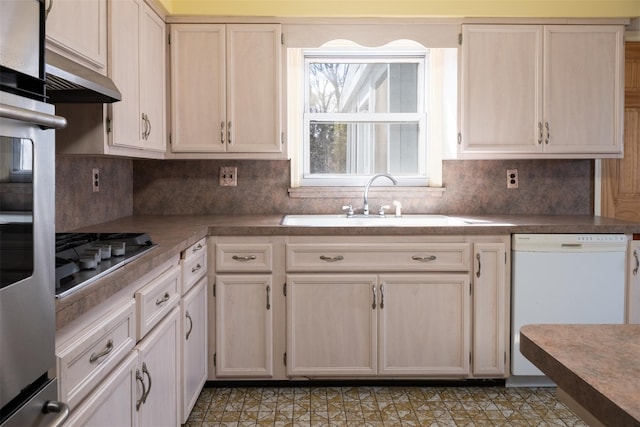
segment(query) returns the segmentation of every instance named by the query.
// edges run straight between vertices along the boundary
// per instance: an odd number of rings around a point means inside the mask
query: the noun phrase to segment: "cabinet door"
[[[144,6],[142,0],[119,0],[108,3],[111,9],[110,20],[110,59],[109,66],[111,78],[122,94],[122,100],[110,105],[111,111],[111,145],[140,148],[142,137],[142,119],[140,111],[139,57],[140,33],[139,28]]]
[[[538,125],[541,121],[542,113],[541,95],[542,91],[542,26],[500,25],[463,25],[461,55],[461,78],[460,109],[461,137],[460,154],[479,152],[494,155],[507,153],[540,152],[542,140]]]
[[[166,99],[165,95],[166,77],[165,46],[165,25],[161,18],[150,8],[145,5],[142,12],[139,58],[140,56],[140,110],[146,116],[142,117],[143,123],[142,146],[145,150],[159,151],[163,152],[167,149],[165,145],[166,139]]]
[[[225,60],[225,24],[171,24],[171,148],[173,152],[226,152],[226,99]]]
[[[380,276],[379,299],[379,373],[383,375],[396,376],[458,376],[463,377],[469,375],[469,350],[471,315],[469,278],[467,274],[392,274]]]
[[[132,352],[128,357],[117,366],[114,370],[73,412],[71,416],[65,424],[65,427],[84,426],[101,427],[122,426],[138,426],[138,415],[136,411],[136,377],[135,373],[138,359],[136,352]]]
[[[215,286],[216,310],[216,376],[221,377],[271,377],[273,373],[273,332],[272,287],[270,275],[217,275]]]
[[[205,277],[197,283],[181,301],[181,318],[182,326],[181,330],[182,356],[181,385],[182,389],[181,422],[185,423],[198,397],[207,378],[207,281]]]
[[[597,26],[593,25],[567,26],[545,26],[544,46],[545,58],[544,69],[545,151],[551,153],[597,153],[618,152],[622,156],[623,104],[623,65],[624,61],[623,26]]]
[[[474,315],[473,330],[473,367],[472,372],[474,377],[502,377],[509,374],[506,365],[508,345],[509,295],[506,283],[506,251],[504,243],[475,243],[474,248],[474,260],[475,264],[472,278],[473,282],[473,311]]]
[[[81,63],[103,74],[107,73],[107,0],[67,0],[63,1],[47,0],[46,5],[51,7],[46,23],[46,38],[47,48],[77,62]]]
[[[176,308],[160,323],[138,344],[137,349],[139,353],[139,367],[146,389],[146,396],[139,408],[140,426],[150,426],[179,425],[179,388],[178,384],[179,372],[178,354],[179,344],[179,310]],[[143,397],[142,388],[138,380],[136,400]]]
[[[633,324],[640,324],[640,240],[629,241],[628,258],[628,266],[627,281],[628,285],[627,312],[627,322]]]
[[[287,276],[286,303],[287,309],[287,375],[292,376],[371,376],[377,373],[376,349],[377,345],[377,276],[365,274],[299,274]]]
[[[234,24],[227,26],[227,129],[228,141],[227,151],[232,152],[276,153],[281,151],[280,122],[280,24]]]

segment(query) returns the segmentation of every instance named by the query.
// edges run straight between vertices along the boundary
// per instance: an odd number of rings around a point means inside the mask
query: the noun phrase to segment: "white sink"
[[[432,215],[424,214],[404,215],[401,217],[396,217],[392,215],[384,217],[380,217],[376,215],[371,215],[367,217],[357,215],[349,218],[344,215],[318,215],[311,214],[307,215],[286,215],[280,223],[284,226],[330,227],[400,227],[407,226],[420,227],[443,226],[462,226],[467,224],[463,219],[441,215]]]

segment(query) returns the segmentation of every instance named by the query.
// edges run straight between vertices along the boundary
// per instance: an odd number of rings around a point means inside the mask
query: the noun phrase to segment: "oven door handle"
[[[59,427],[65,422],[68,417],[70,412],[70,408],[66,403],[58,401],[47,401],[43,411],[46,413],[58,413],[57,417],[52,421],[49,427]]]
[[[4,118],[13,119],[38,125],[42,129],[58,129],[66,127],[67,121],[64,117],[42,113],[26,109],[5,104],[0,104],[0,117]]]

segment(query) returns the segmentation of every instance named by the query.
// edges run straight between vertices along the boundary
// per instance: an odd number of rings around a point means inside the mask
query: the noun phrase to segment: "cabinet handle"
[[[230,121],[228,121],[227,126],[227,138],[228,144],[230,144],[232,143],[232,139],[231,132],[232,122]]]
[[[158,306],[163,304],[169,300],[170,298],[170,294],[167,292],[166,291],[164,295],[161,299],[157,299],[156,301],[156,305]]]
[[[192,331],[193,325],[193,321],[188,311],[187,310],[185,316],[189,321],[189,330],[187,331],[185,339],[188,340],[190,335]]]
[[[204,247],[200,242],[197,247],[192,248],[192,253],[194,253],[200,251]]]
[[[255,255],[243,256],[233,255],[232,258],[233,260],[241,262],[251,261],[256,259],[256,257]]]
[[[324,261],[328,262],[332,262],[341,261],[345,258],[341,255],[333,256],[329,256],[321,255],[319,258]]]
[[[143,362],[142,367],[142,372],[144,375],[145,373],[148,378],[148,387],[146,391],[147,392],[143,394],[142,399],[142,404],[146,403],[146,401],[150,392],[152,385],[152,380],[150,374],[150,373],[145,362]]]
[[[543,138],[543,126],[542,122],[538,122],[538,127],[539,131],[538,138],[538,144],[542,144]]]
[[[225,122],[223,121],[221,121],[220,126],[220,140],[221,144],[224,144],[225,142]]]
[[[142,139],[146,139],[146,135],[147,123],[145,117],[146,116],[145,113],[142,113],[141,117],[143,128],[141,136]]]
[[[66,420],[69,416],[70,412],[70,408],[65,402],[55,401],[47,401],[43,409],[43,413],[56,413],[58,414],[54,420],[48,425],[51,427],[59,427],[63,425]]]
[[[45,22],[48,18],[48,16],[51,11],[53,6],[53,1],[55,0],[50,0],[49,3],[49,4],[45,11]]]
[[[438,258],[434,255],[426,256],[413,255],[415,256],[412,256],[412,259],[416,261],[427,262],[436,260]]]
[[[480,278],[481,274],[481,257],[480,253],[477,253],[476,256],[476,258],[478,262],[478,269],[476,273],[476,277],[479,278]]]
[[[638,252],[638,250],[636,249],[633,254],[634,254],[635,261],[636,263],[633,273],[634,276],[637,275],[638,271],[640,267],[640,258]]]
[[[101,352],[97,353],[92,353],[89,359],[90,363],[94,363],[99,359],[103,357],[108,355],[113,349],[113,340],[109,339],[107,342],[106,346]]]
[[[142,395],[140,399],[136,401],[136,411],[139,411],[139,409],[141,405],[146,394],[146,387],[142,376],[139,369],[136,369],[136,381],[140,382],[142,386]]]
[[[384,286],[382,283],[380,286],[380,309],[383,309],[384,307]]]
[[[149,137],[152,130],[152,126],[149,118],[147,114],[146,117],[146,119],[148,126],[147,134],[145,139],[148,140]]]
[[[372,309],[376,310],[376,289],[375,285],[372,285],[372,292],[373,296]]]
[[[266,306],[267,311],[268,309],[269,311],[271,307],[270,300],[270,294],[271,288],[268,284],[266,288],[267,301]]]
[[[545,126],[547,135],[546,134],[545,144],[549,144],[550,140],[550,127],[548,122],[545,122]]]
[[[194,273],[198,271],[203,267],[198,263],[195,267],[193,267],[191,271],[193,272],[191,273]]]

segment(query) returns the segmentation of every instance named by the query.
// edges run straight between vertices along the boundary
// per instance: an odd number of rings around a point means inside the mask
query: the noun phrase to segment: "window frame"
[[[403,45],[398,47],[365,48],[360,46],[344,46],[327,48],[301,49],[303,78],[301,83],[302,87],[302,146],[299,184],[304,187],[323,186],[349,187],[365,185],[368,180],[375,172],[360,175],[332,174],[310,174],[310,122],[371,123],[374,127],[376,123],[385,124],[410,123],[418,126],[418,175],[395,175],[401,186],[429,186],[429,171],[427,157],[428,131],[427,127],[429,75],[428,77],[430,49],[414,46],[408,47]],[[333,63],[379,63],[383,64],[404,63],[414,63],[418,65],[417,76],[417,88],[416,113],[309,113],[309,64],[318,62]],[[347,162],[354,162],[347,156]]]

